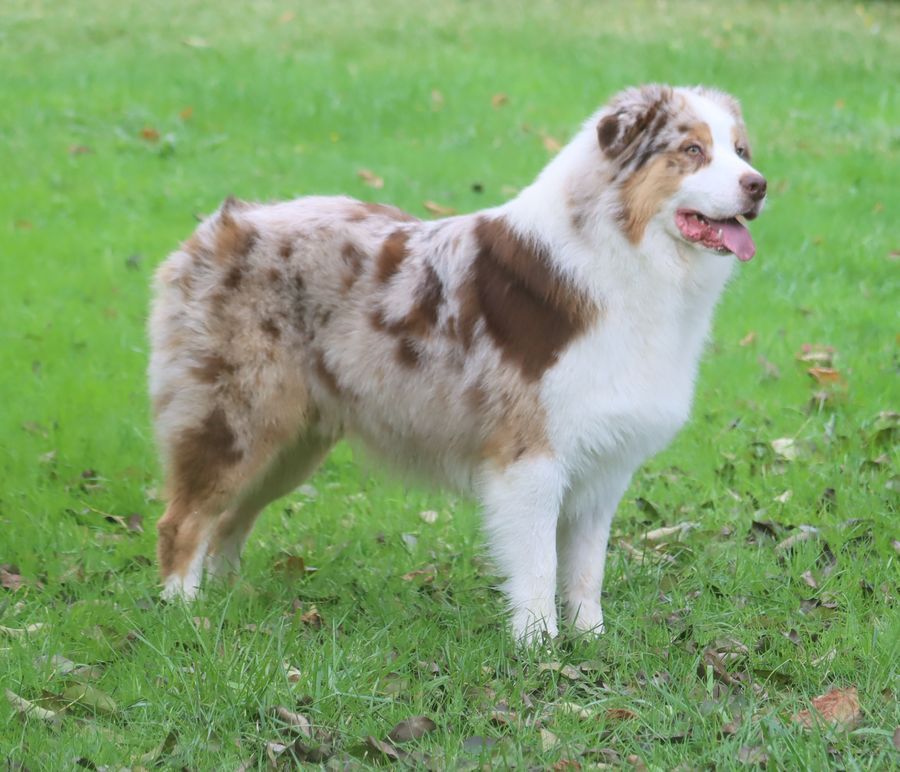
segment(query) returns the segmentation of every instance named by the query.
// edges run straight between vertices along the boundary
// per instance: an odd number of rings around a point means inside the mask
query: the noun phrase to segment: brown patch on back
[[[215,234],[215,246],[214,251],[217,261],[224,264],[244,258],[254,247],[259,237],[255,228],[239,223],[234,215],[234,211],[246,206],[230,198],[222,205]]]
[[[292,255],[293,251],[293,243],[290,241],[285,241],[280,245],[278,253],[281,258],[286,261],[290,259]]]
[[[200,425],[184,431],[175,446],[171,462],[174,471],[169,477],[183,488],[171,492],[170,499],[182,501],[197,501],[208,496],[214,492],[223,473],[243,459],[243,455],[223,408],[215,407]]]
[[[409,368],[415,368],[420,364],[421,358],[421,353],[414,339],[404,336],[399,341],[397,346],[396,355],[397,361],[402,365]]]
[[[402,230],[396,230],[385,239],[377,259],[377,281],[382,284],[387,283],[398,271],[402,262],[407,255],[406,246],[409,237],[408,233]]]
[[[271,317],[264,319],[261,323],[261,330],[268,336],[274,340],[278,340],[281,336],[281,330]]]
[[[351,242],[346,242],[342,247],[341,252],[344,268],[342,283],[343,290],[346,294],[352,288],[362,271],[366,255],[357,245]]]
[[[418,218],[396,207],[377,203],[357,202],[351,209],[347,218],[351,222],[360,222],[371,217],[380,217],[399,222],[420,222]]]
[[[370,317],[373,329],[399,336],[411,336],[419,338],[426,337],[438,323],[440,308],[443,301],[443,283],[432,265],[427,263],[424,269],[425,277],[417,288],[412,307],[401,319],[389,322],[383,310],[376,310]]]
[[[543,246],[524,239],[514,232],[502,218],[492,219],[480,218],[475,233],[478,251],[460,298],[459,334],[465,349],[471,346],[475,324],[482,317],[490,337],[500,350],[503,359],[516,365],[527,380],[536,380],[557,361],[560,354],[573,339],[585,331],[596,316],[597,310],[585,295],[557,272]]]

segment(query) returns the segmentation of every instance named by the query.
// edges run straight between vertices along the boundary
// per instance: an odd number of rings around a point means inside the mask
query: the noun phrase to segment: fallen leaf
[[[562,143],[551,135],[547,134],[542,134],[541,136],[542,144],[547,151],[551,153],[557,153],[562,147]]]
[[[375,189],[382,189],[384,186],[384,180],[369,169],[360,169],[357,174],[364,184]]]
[[[273,564],[273,568],[275,571],[291,575],[304,575],[307,571],[305,561],[303,557],[281,552]]]
[[[25,637],[44,628],[46,624],[42,623],[33,623],[21,628],[13,628],[0,626],[0,635],[13,638]]]
[[[191,119],[194,113],[194,108],[191,106],[186,106],[179,111],[179,116],[182,121],[187,121]]]
[[[16,591],[22,586],[24,580],[20,574],[17,566],[6,564],[0,565],[0,585],[5,589]]]
[[[424,522],[428,524],[434,524],[438,519],[438,512],[431,510],[427,510],[419,513],[419,517]]]
[[[501,92],[493,95],[491,99],[491,104],[494,109],[498,109],[508,104],[509,102],[509,98],[507,94]]]
[[[851,730],[861,721],[861,714],[857,689],[854,685],[845,689],[835,689],[811,700],[812,709],[801,711],[793,716],[793,720],[808,729],[813,727],[816,723],[821,722],[840,730]]]
[[[45,709],[26,699],[21,697],[7,688],[4,692],[7,699],[15,710],[24,716],[36,718],[56,726],[60,723],[60,717],[57,712]]]
[[[371,735],[366,737],[366,745],[370,748],[380,753],[389,759],[396,761],[401,760],[402,755],[402,751],[389,743],[379,740]]]
[[[835,369],[826,367],[811,367],[806,372],[818,383],[824,385],[835,385],[840,386],[845,384],[843,377],[839,371]]]
[[[510,709],[506,702],[501,702],[491,708],[489,715],[489,720],[493,723],[508,726],[518,724],[518,717],[516,713]]]
[[[815,578],[810,570],[806,570],[801,574],[801,578],[805,584],[813,589],[818,589],[818,584]]]
[[[751,330],[738,342],[741,347],[745,347],[754,344],[757,336],[756,332]]]
[[[796,353],[795,358],[799,361],[807,363],[811,363],[819,367],[826,368],[831,368],[834,359],[835,349],[831,346],[820,344],[809,344],[807,343],[802,345],[800,350]]]
[[[321,628],[323,624],[323,619],[316,606],[313,603],[308,610],[300,614],[300,621],[305,624],[317,629]]]
[[[834,660],[837,654],[837,648],[833,648],[826,652],[825,654],[810,661],[810,664],[816,667],[829,664]]]
[[[433,581],[436,575],[436,566],[431,564],[422,568],[413,570],[406,573],[401,576],[402,581],[411,581],[415,578],[419,577],[423,577],[426,582]]]
[[[819,538],[820,533],[819,529],[813,526],[805,525],[799,525],[795,533],[778,543],[775,547],[776,552],[789,552],[798,544]]]
[[[596,714],[584,707],[572,702],[563,702],[556,705],[556,708],[559,712],[576,716],[582,719],[592,719]]]
[[[293,730],[298,732],[308,738],[312,738],[312,727],[308,718],[302,714],[291,710],[283,706],[276,706],[275,713],[277,717]]]
[[[655,542],[659,542],[674,536],[679,538],[699,525],[694,522],[682,522],[682,523],[672,526],[658,528],[645,533],[642,538],[644,541]]]
[[[427,733],[435,730],[437,727],[436,723],[429,717],[420,715],[411,717],[400,722],[389,732],[388,737],[391,741],[398,743],[418,739]]]
[[[780,438],[772,440],[770,444],[776,455],[786,460],[791,461],[795,460],[799,455],[799,449],[794,439],[790,438]]]
[[[160,137],[159,131],[152,127],[146,126],[139,131],[140,137],[146,141],[151,142],[155,142],[159,141]]]
[[[93,149],[89,146],[77,144],[73,144],[68,147],[68,154],[74,156],[80,155],[89,154],[93,153]]]
[[[773,500],[779,503],[785,504],[789,502],[793,495],[792,490],[788,489],[781,494],[773,498]]]
[[[448,217],[456,214],[456,209],[446,206],[440,204],[430,200],[423,201],[424,208],[430,213],[440,217]]]
[[[540,733],[542,750],[545,752],[550,750],[559,744],[559,740],[556,734],[541,726]]]
[[[90,685],[78,683],[67,687],[61,694],[62,698],[73,704],[78,704],[88,708],[94,712],[110,715],[115,714],[118,710],[117,704],[110,696]]]
[[[582,677],[582,673],[577,669],[571,665],[563,665],[558,662],[548,662],[544,663],[539,663],[538,670],[539,673],[548,672],[556,672],[570,680],[578,680]]]
[[[301,671],[287,662],[283,662],[283,666],[287,680],[292,683],[298,682],[302,676]]]
[[[65,675],[77,670],[80,666],[65,657],[58,655],[40,656],[35,659],[35,665],[39,668],[49,665],[53,675]]]
[[[608,720],[621,721],[637,718],[637,714],[629,709],[623,708],[606,709],[605,715]]]

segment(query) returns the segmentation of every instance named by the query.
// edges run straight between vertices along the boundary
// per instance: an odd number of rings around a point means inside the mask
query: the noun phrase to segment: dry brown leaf
[[[317,629],[322,627],[323,623],[323,619],[320,614],[316,606],[313,603],[307,611],[300,614],[300,621],[305,624]]]
[[[557,711],[568,714],[574,715],[582,719],[592,719],[596,714],[584,707],[572,702],[562,702],[556,705]]]
[[[809,569],[801,574],[801,578],[805,584],[813,589],[818,589],[818,584],[815,578]]]
[[[391,741],[398,743],[418,739],[427,733],[435,730],[437,726],[435,722],[427,716],[420,715],[411,717],[400,722],[389,732],[388,737]]]
[[[556,734],[541,726],[540,733],[542,750],[545,752],[555,747],[559,744],[559,740]]]
[[[770,444],[777,456],[785,460],[792,461],[796,459],[799,455],[799,449],[794,439],[790,438],[780,438],[772,440]]]
[[[796,353],[795,358],[799,361],[813,364],[819,367],[827,368],[831,368],[834,358],[835,350],[832,346],[821,344],[803,344],[800,350]]]
[[[24,580],[20,574],[17,566],[6,564],[0,565],[0,585],[5,589],[16,591],[22,586]]]
[[[423,577],[426,582],[433,581],[436,575],[436,566],[430,564],[422,568],[410,571],[402,575],[401,579],[408,582],[417,577]]]
[[[295,712],[283,706],[277,706],[275,709],[276,716],[284,722],[287,726],[308,738],[312,738],[312,728],[311,723],[307,717],[301,713]]]
[[[424,208],[430,213],[440,217],[448,217],[456,214],[456,209],[446,206],[440,204],[430,200],[423,201]]]
[[[4,689],[5,696],[15,710],[19,713],[27,717],[32,717],[49,723],[55,726],[60,723],[60,718],[59,713],[42,708],[34,703],[16,694],[8,689]]]
[[[797,528],[795,533],[778,543],[775,547],[776,552],[786,552],[791,550],[798,544],[819,538],[820,530],[814,526],[802,525]]]
[[[68,147],[68,154],[74,156],[93,153],[93,149],[89,146],[77,144],[73,144]]]
[[[824,385],[841,386],[845,384],[843,377],[838,370],[828,367],[811,367],[806,372],[818,383]]]
[[[186,106],[179,111],[179,116],[182,121],[187,121],[191,119],[195,109],[191,106]]]
[[[384,186],[384,180],[369,169],[360,169],[357,174],[364,184],[375,189],[382,189]]]
[[[152,127],[146,126],[139,131],[139,136],[146,141],[151,142],[156,142],[160,140],[160,135],[159,131]]]
[[[694,528],[698,527],[697,523],[688,521],[673,526],[661,527],[647,532],[642,536],[643,541],[658,542],[668,539],[670,537],[677,537],[679,538]]]
[[[365,741],[367,746],[394,761],[399,761],[402,757],[402,751],[389,743],[379,740],[373,736],[367,736]]]
[[[548,134],[542,134],[541,136],[542,144],[547,151],[551,153],[557,153],[562,147],[562,143],[554,137]]]
[[[283,662],[283,666],[287,680],[292,683],[298,682],[302,676],[302,672],[298,669],[287,662]]]
[[[0,635],[12,638],[24,637],[40,630],[45,627],[45,623],[33,623],[21,628],[13,628],[2,626],[0,626]]]
[[[844,689],[835,689],[811,700],[812,709],[801,711],[793,716],[793,720],[808,729],[820,722],[840,730],[850,730],[857,726],[861,719],[861,713],[857,689],[854,685]]]
[[[507,94],[500,92],[502,93],[497,93],[492,96],[491,101],[492,106],[494,109],[498,109],[508,104],[509,102],[509,98]]]
[[[756,332],[751,330],[738,342],[741,347],[745,347],[755,343],[757,335]]]
[[[637,718],[637,714],[629,709],[621,708],[614,708],[606,710],[605,715],[608,720],[621,721]]]

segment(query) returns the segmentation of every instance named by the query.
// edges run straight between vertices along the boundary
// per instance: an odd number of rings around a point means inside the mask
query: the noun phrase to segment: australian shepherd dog
[[[501,207],[425,222],[395,207],[340,197],[306,197],[285,203],[255,204],[228,198],[157,271],[151,322],[150,394],[167,478],[167,510],[158,523],[158,553],[165,597],[192,598],[205,574],[220,577],[237,570],[242,549],[261,509],[308,478],[340,437],[348,437],[395,467],[472,494],[481,502],[486,540],[502,575],[515,638],[525,642],[558,632],[557,592],[566,622],[579,631],[602,632],[601,587],[611,519],[632,475],[643,461],[666,446],[689,416],[698,365],[716,303],[737,260],[748,261],[756,251],[746,224],[763,209],[767,181],[754,169],[741,110],[735,98],[711,88],[650,85],[623,91],[597,112],[528,187]]]

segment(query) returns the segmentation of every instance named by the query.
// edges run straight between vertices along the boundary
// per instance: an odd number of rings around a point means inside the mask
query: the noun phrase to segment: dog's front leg
[[[481,498],[484,510],[486,532],[492,553],[506,579],[503,588],[511,608],[513,633],[518,641],[529,644],[539,639],[545,631],[552,637],[558,633],[555,603],[557,561],[556,550],[556,529],[565,478],[557,461],[546,456],[524,458],[500,469],[492,466],[483,470],[481,477]]]
[[[601,602],[601,595],[611,523],[620,499],[628,485],[631,475],[627,470],[608,467],[594,478],[579,485],[567,495],[560,518],[557,535],[559,556],[558,579],[568,621],[579,631],[601,634],[605,629]]]

